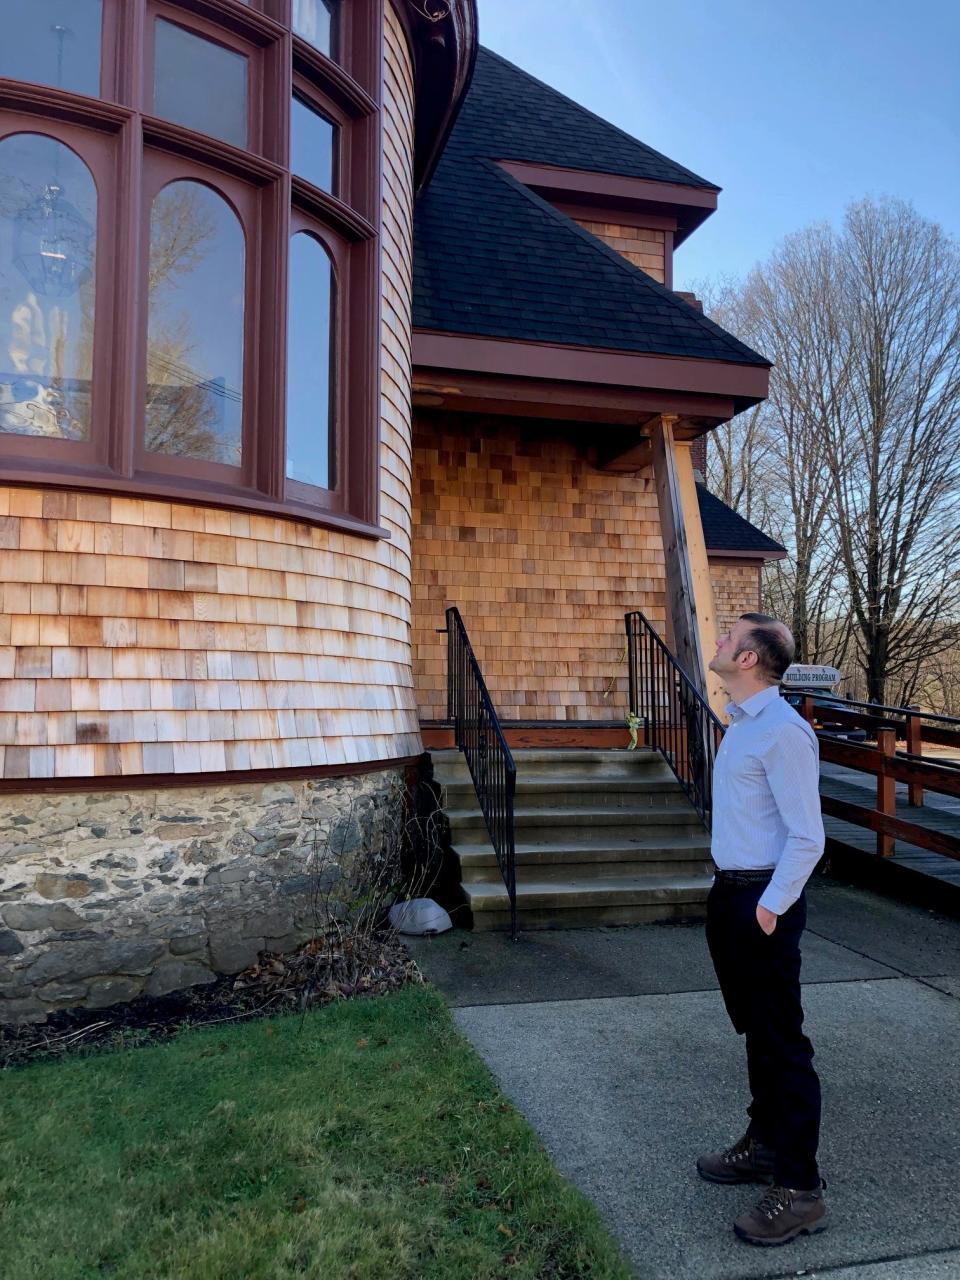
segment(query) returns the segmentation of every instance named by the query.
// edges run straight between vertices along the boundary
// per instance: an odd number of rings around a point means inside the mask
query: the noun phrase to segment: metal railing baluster
[[[631,697],[631,710],[644,724],[647,744],[664,756],[685,793],[709,829],[712,817],[712,772],[718,746],[724,732],[723,725],[665,645],[641,611],[633,611],[625,616]]]
[[[516,767],[458,609],[450,606],[446,611],[448,646],[448,718],[453,722],[456,745],[464,754],[509,899],[512,938],[517,941],[516,866],[514,816]]]

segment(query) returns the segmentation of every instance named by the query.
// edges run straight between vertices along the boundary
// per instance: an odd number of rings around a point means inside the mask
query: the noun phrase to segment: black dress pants
[[[707,940],[728,1014],[737,1033],[745,1036],[749,1081],[751,1093],[749,1135],[775,1151],[774,1177],[777,1185],[806,1190],[820,1186],[816,1155],[819,1138],[821,1099],[819,1079],[812,1063],[813,1047],[804,1033],[799,976],[801,960],[799,943],[807,915],[804,895],[778,919],[773,935],[766,935],[756,920],[756,906],[766,885],[758,882],[742,885],[715,883],[709,894],[707,910]]]

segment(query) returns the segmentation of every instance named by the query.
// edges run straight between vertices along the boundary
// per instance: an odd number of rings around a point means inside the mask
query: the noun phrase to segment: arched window
[[[89,440],[91,434],[96,265],[97,191],[90,169],[67,145],[54,138],[33,133],[17,133],[0,140],[0,301],[0,431],[14,435],[79,442]]]
[[[335,486],[334,431],[334,279],[331,261],[325,249],[314,236],[306,232],[299,232],[291,239],[289,305],[287,334],[286,461],[286,478],[296,483],[330,490]]]
[[[165,186],[153,200],[150,223],[144,445],[147,452],[241,467],[242,458],[245,261],[243,228],[224,198],[200,182],[180,179]]]

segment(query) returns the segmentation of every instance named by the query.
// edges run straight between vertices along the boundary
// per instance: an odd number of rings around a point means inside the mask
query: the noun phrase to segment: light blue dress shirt
[[[772,878],[758,902],[779,916],[796,901],[825,848],[819,791],[819,749],[814,731],[779,694],[778,686],[770,686],[738,704],[730,703],[726,709],[732,719],[716,755],[713,782],[712,856],[718,868],[745,870],[774,868]]]

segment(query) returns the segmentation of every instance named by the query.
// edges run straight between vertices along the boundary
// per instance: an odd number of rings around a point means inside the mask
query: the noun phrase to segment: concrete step
[[[649,772],[658,776],[673,777],[660,753],[640,747],[636,751],[613,749],[609,750],[527,749],[514,751],[513,755],[519,778],[566,776],[579,777],[607,776],[612,777],[634,777]],[[458,751],[433,751],[431,756],[437,781],[468,779],[470,775],[464,754]]]
[[[621,865],[648,864],[651,860],[681,863],[710,861],[710,843],[704,832],[692,835],[676,835],[667,840],[638,837],[630,840],[605,839],[576,842],[571,841],[538,843],[518,841],[515,845],[517,867],[547,868],[552,866],[617,864]],[[458,842],[453,846],[462,869],[498,866],[494,849],[489,842]]]
[[[712,878],[709,874],[695,875],[666,874],[617,878],[613,881],[600,881],[595,877],[571,877],[564,881],[525,879],[517,888],[518,915],[522,928],[585,927],[601,924],[625,924],[703,914]],[[504,884],[491,879],[488,883],[465,883],[463,889],[472,912],[474,930],[502,929],[509,926],[509,901]]]
[[[518,858],[522,855],[535,860],[542,855],[551,855],[561,851],[568,851],[584,861],[609,859],[624,860],[645,852],[673,849],[695,853],[710,850],[710,837],[697,819],[695,830],[685,833],[674,826],[668,827],[667,838],[663,839],[659,834],[632,828],[607,830],[595,836],[588,830],[571,830],[559,841],[525,830],[516,834],[515,847]],[[460,856],[473,857],[495,856],[485,829],[477,838],[456,840],[454,847]]]
[[[514,811],[517,860],[519,922],[522,928],[575,927],[630,923],[702,914],[711,881],[709,836],[660,753],[650,751],[535,748],[513,752],[518,772]],[[464,756],[458,751],[432,752],[435,779],[441,784],[454,852],[459,860],[462,889],[471,908],[475,930],[509,928],[509,902]]]
[[[515,808],[549,808],[561,813],[570,807],[610,806],[623,807],[678,803],[677,797],[684,798],[679,783],[670,775],[668,779],[650,778],[609,780],[574,777],[567,779],[548,777],[540,779],[518,778],[515,791]],[[448,810],[463,811],[478,805],[473,781],[467,780],[444,784],[445,802]]]
[[[518,882],[526,883],[530,876],[535,876],[537,882],[564,883],[572,879],[579,881],[589,879],[591,883],[604,884],[629,880],[648,880],[666,877],[712,875],[712,865],[709,854],[695,857],[676,858],[669,856],[658,857],[652,854],[644,858],[630,861],[581,863],[570,859],[547,863],[517,863]],[[460,872],[462,886],[492,883],[491,874],[500,875],[499,870],[486,865],[462,864]]]
[[[574,829],[619,828],[632,835],[643,835],[653,838],[655,833],[671,831],[703,834],[703,828],[698,816],[681,793],[674,803],[622,806],[608,804],[552,809],[534,806],[516,805],[514,811],[515,829],[525,842],[538,843],[564,842]],[[469,832],[487,831],[482,813],[477,809],[446,810],[454,843]]]

